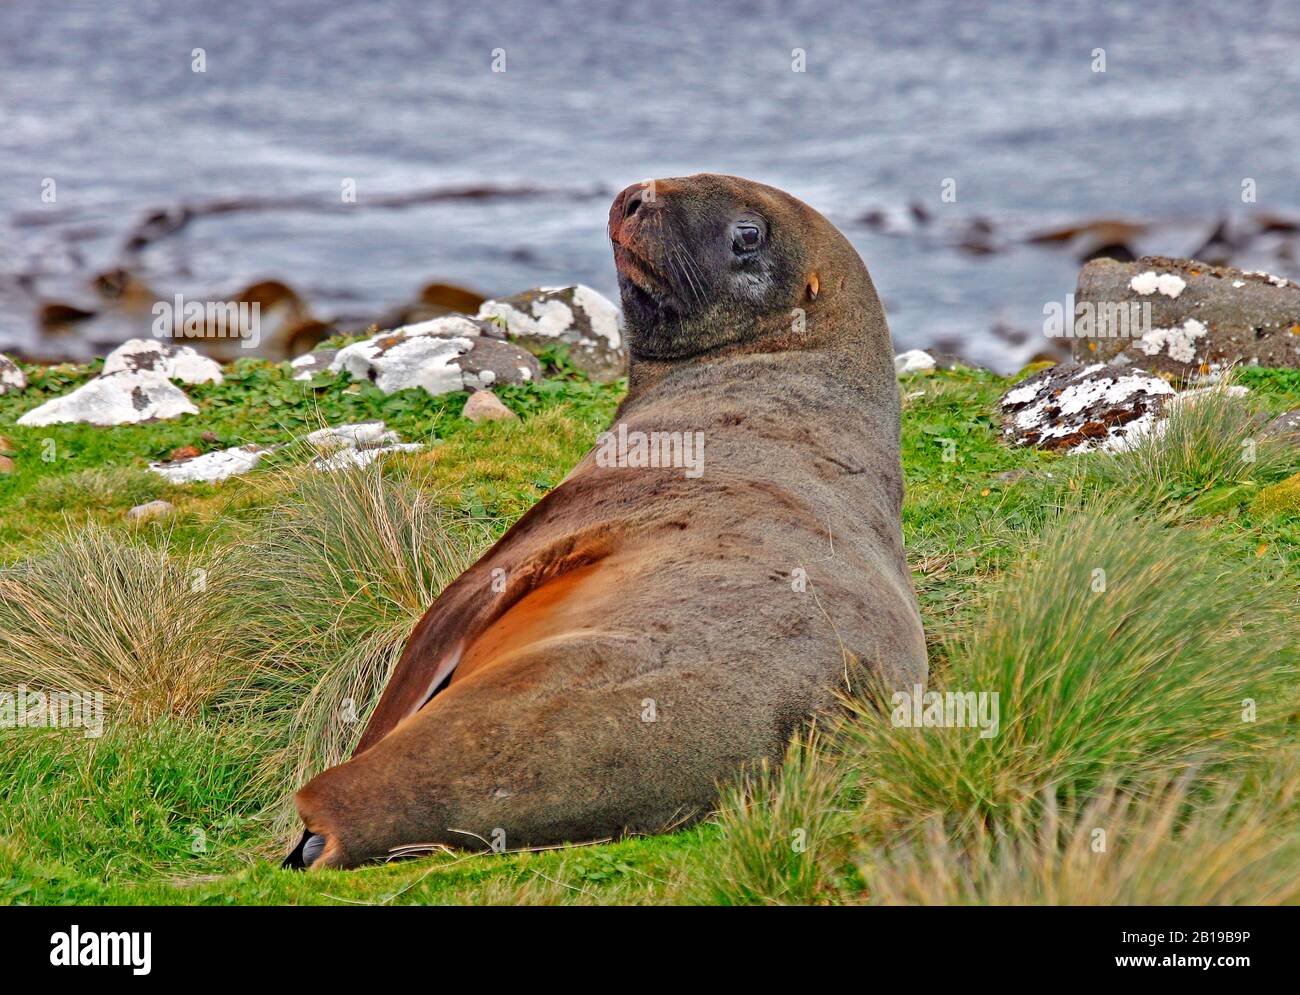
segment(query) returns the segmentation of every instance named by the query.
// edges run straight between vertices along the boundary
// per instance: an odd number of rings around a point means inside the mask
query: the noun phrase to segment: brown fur
[[[705,175],[655,182],[653,200],[635,201],[637,186],[621,194],[611,209],[610,232],[620,273],[631,357],[630,390],[614,420],[631,430],[705,433],[703,475],[689,479],[680,468],[602,468],[593,452],[438,599],[417,627],[352,760],[317,776],[296,795],[306,829],[326,838],[316,866],[346,867],[387,856],[395,847],[423,843],[478,847],[499,836],[511,848],[655,831],[709,812],[720,785],[755,760],[780,761],[792,730],[832,702],[851,660],[894,687],[925,679],[926,651],[901,541],[898,400],[888,328],[867,272],[850,244],[820,214],[779,190],[731,177]],[[727,235],[734,218],[755,213],[765,227],[762,251],[745,257]],[[807,571],[806,592],[791,587],[797,570]]]

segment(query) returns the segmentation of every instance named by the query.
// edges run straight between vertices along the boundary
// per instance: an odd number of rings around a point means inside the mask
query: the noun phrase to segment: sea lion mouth
[[[671,284],[664,274],[640,253],[618,239],[610,238],[614,248],[615,263],[620,278],[624,278],[651,295],[671,295]]]
[[[670,280],[642,255],[618,240],[612,238],[619,287],[625,311],[644,317],[652,317],[662,321],[665,316],[678,314],[681,309],[677,295]]]

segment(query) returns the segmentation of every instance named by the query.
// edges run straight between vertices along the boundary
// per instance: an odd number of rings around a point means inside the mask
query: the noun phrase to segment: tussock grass
[[[46,555],[0,571],[0,686],[103,693],[110,716],[148,723],[167,716],[192,717],[236,697],[252,671],[245,631],[238,616],[238,606],[248,603],[241,558],[231,550],[167,551],[92,524],[53,543]]]
[[[1217,487],[1269,482],[1296,470],[1300,457],[1293,445],[1278,437],[1260,437],[1259,430],[1263,420],[1248,399],[1231,396],[1232,377],[1225,375],[1219,383],[1186,396],[1170,410],[1162,431],[1147,434],[1130,449],[1102,455],[1092,465],[1092,474],[1105,488],[1152,502],[1195,495]]]
[[[862,855],[856,862],[873,904],[1106,905],[1274,905],[1300,902],[1300,878],[1293,872],[1300,861],[1300,814],[1296,803],[1300,780],[1294,772],[1273,777],[1263,790],[1235,781],[1213,783],[1209,791],[1197,790],[1193,771],[1175,779],[1164,776],[1129,793],[1109,785],[1071,811],[1061,811],[1053,794],[1046,793],[1034,816],[1019,808],[1010,820],[979,829],[962,844],[950,835],[940,817],[931,821],[918,839]]]
[[[714,847],[710,871],[679,884],[681,899],[693,903],[732,905],[816,904],[833,898],[834,868],[843,863],[851,821],[846,805],[847,769],[829,762],[814,732],[792,741],[782,766],[773,772],[766,763],[749,773],[723,795],[716,818],[722,834]]]
[[[1298,625],[1288,591],[1227,560],[1192,533],[1098,511],[1067,516],[1049,529],[1033,559],[1014,575],[969,640],[950,651],[948,668],[931,686],[956,692],[995,692],[1001,697],[998,735],[982,739],[975,728],[895,727],[890,708],[859,702],[843,733],[847,760],[861,772],[872,817],[905,829],[918,827],[937,813],[951,813],[953,830],[962,834],[1004,817],[1049,788],[1066,798],[1084,795],[1119,770],[1132,777],[1161,774],[1197,759],[1242,760],[1274,743],[1294,705]],[[1243,721],[1244,699],[1256,702],[1256,721]]]
[[[472,564],[490,536],[486,526],[443,509],[429,494],[387,476],[378,461],[367,467],[327,473],[304,470],[250,544],[250,583],[259,591],[258,634],[266,663],[261,702],[272,713],[287,718],[286,745],[263,762],[263,776],[280,784],[297,786],[322,769],[342,761],[353,747],[413,628],[443,588]]]

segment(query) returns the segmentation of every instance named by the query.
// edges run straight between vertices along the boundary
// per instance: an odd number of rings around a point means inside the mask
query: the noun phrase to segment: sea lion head
[[[770,348],[809,348],[826,345],[829,337],[846,338],[853,328],[860,335],[882,330],[887,343],[888,334],[870,278],[856,250],[832,224],[812,208],[781,190],[741,178],[714,174],[699,174],[687,177],[651,180],[631,185],[617,196],[610,210],[608,230],[613,249],[632,360],[676,361],[734,345]],[[841,314],[856,314],[859,320],[852,328],[835,319]]]

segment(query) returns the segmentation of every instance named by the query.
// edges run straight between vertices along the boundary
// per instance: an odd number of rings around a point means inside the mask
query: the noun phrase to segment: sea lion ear
[[[810,299],[816,299],[819,292],[820,286],[819,276],[815,271],[809,275],[807,283],[807,289]]]

